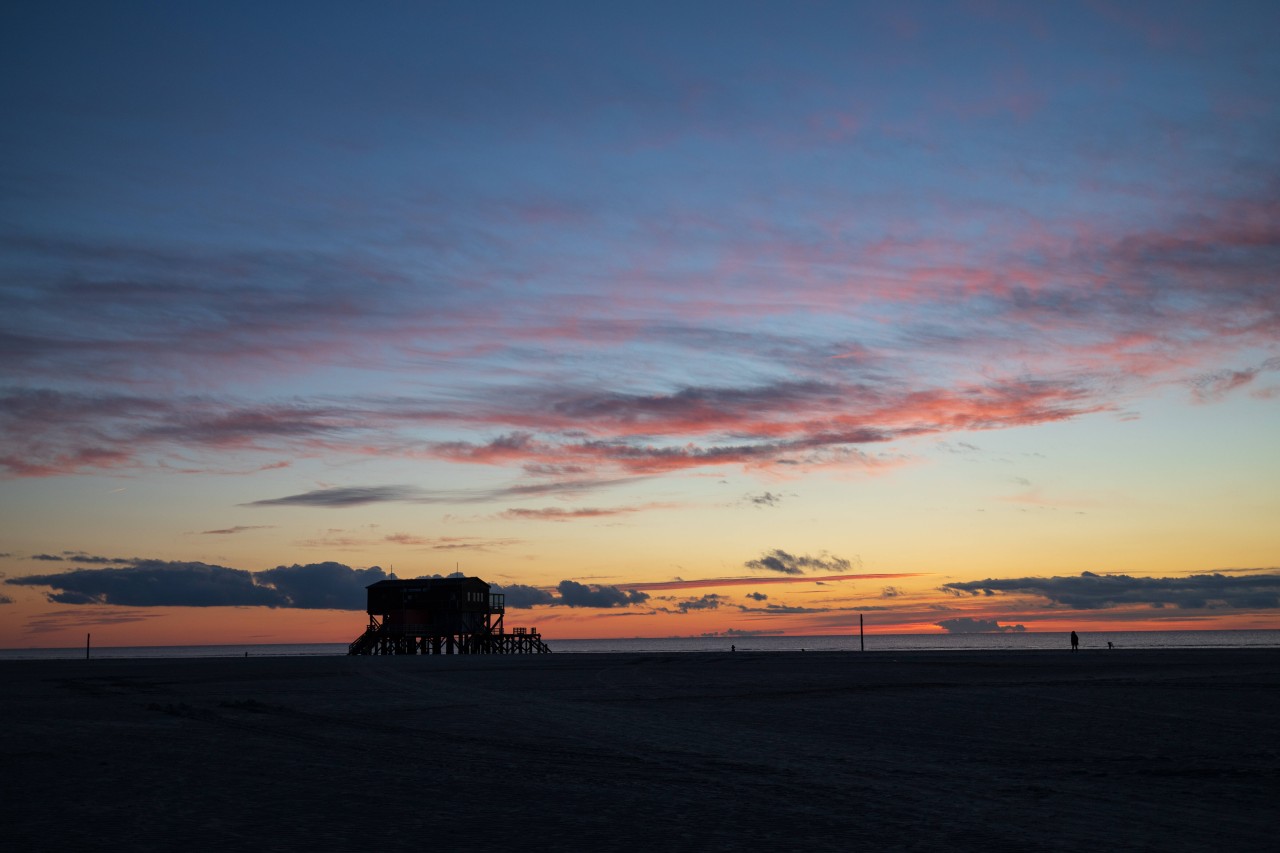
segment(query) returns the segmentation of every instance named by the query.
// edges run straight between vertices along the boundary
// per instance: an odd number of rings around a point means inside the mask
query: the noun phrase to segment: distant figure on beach
[[[1113,643],[1112,641],[1107,641],[1107,646],[1109,650],[1114,648]]]
[[[1071,647],[1073,652],[1078,650],[1079,642],[1079,638],[1076,632],[1072,631],[1070,637]]]
[[[736,652],[736,645],[731,645],[731,652]]]

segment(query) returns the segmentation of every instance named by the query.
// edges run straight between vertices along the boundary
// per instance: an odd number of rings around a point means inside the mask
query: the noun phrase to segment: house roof
[[[366,587],[368,589],[380,588],[378,589],[410,588],[419,589],[437,587],[466,586],[480,584],[489,587],[488,583],[477,577],[432,577],[428,578],[400,579],[390,579],[379,581]]]

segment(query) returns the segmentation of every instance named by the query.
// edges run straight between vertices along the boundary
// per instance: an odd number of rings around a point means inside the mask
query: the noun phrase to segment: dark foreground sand
[[[1280,650],[1107,652],[785,653],[0,662],[0,848],[7,850],[633,850],[1260,851],[1280,848]]]

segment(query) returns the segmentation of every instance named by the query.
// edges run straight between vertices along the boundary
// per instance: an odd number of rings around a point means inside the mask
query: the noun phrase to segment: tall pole
[[[87,633],[86,636],[86,660],[88,660],[90,656],[90,640],[91,634]]]
[[[859,613],[860,639],[860,651],[865,651],[865,645],[863,621],[863,614]]]

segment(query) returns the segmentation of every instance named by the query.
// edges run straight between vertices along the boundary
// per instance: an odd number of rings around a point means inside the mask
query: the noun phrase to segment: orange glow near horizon
[[[994,621],[1006,629],[1021,624],[1027,633],[1229,630],[1268,630],[1280,627],[1270,615],[1205,612],[1195,615],[1162,613],[1156,621],[1152,607],[1126,610],[1073,610],[1028,607],[1023,609],[961,608],[946,612],[905,607],[898,611],[852,609],[837,613],[780,615],[765,613],[717,612],[690,614],[556,607],[508,610],[505,619],[507,630],[517,627],[536,628],[553,647],[556,639],[575,640],[648,638],[751,635],[819,636],[858,635],[858,613],[863,614],[865,635],[912,634],[949,634],[937,624],[941,615]],[[222,608],[131,608],[96,606],[83,609],[60,607],[36,614],[37,633],[0,633],[3,648],[82,648],[87,632],[94,647],[348,643],[358,637],[368,620],[364,613],[352,611],[235,608],[233,614]]]

